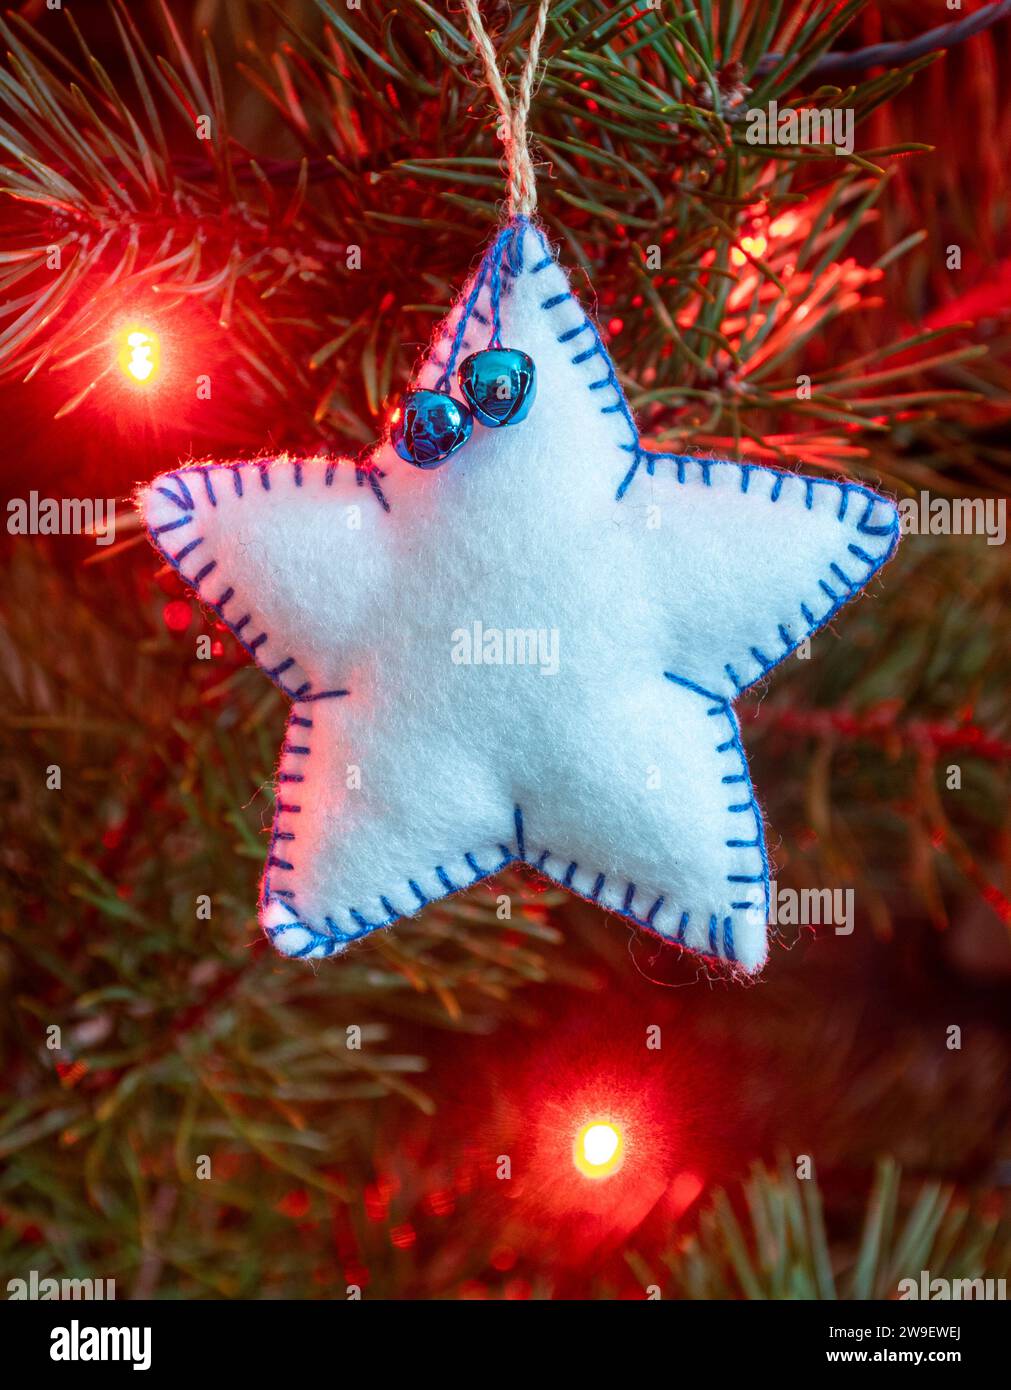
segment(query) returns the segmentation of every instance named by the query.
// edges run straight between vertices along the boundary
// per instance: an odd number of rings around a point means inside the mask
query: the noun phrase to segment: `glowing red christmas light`
[[[621,1166],[624,1155],[624,1143],[621,1129],[611,1121],[596,1120],[583,1126],[577,1133],[573,1148],[573,1160],[578,1170],[585,1176],[592,1179],[606,1178],[617,1172]]]
[[[120,333],[119,363],[124,374],[133,384],[143,386],[151,385],[158,376],[160,364],[160,342],[158,336],[147,328],[131,324]]]
[[[396,1249],[409,1249],[416,1243],[417,1237],[414,1227],[408,1222],[393,1228],[390,1233],[390,1241]]]
[[[162,615],[165,625],[170,632],[178,633],[185,632],[189,626],[192,616],[192,610],[188,601],[178,599],[169,601],[164,605]]]

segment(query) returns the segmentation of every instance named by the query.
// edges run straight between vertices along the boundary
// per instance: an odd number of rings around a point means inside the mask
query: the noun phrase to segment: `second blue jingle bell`
[[[406,461],[424,469],[436,467],[470,438],[473,422],[469,409],[443,391],[419,390],[407,394],[393,422],[391,441],[398,455]]]
[[[536,375],[534,362],[527,354],[515,349],[490,348],[471,354],[461,363],[458,376],[461,393],[480,424],[493,428],[518,423],[527,417],[536,395]]]

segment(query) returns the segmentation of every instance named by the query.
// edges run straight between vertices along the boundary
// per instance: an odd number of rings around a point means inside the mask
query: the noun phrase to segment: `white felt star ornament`
[[[189,465],[155,480],[140,501],[154,544],[293,702],[277,775],[276,811],[261,895],[260,921],[276,948],[288,957],[321,958],[521,859],[574,892],[692,951],[754,972],[764,963],[770,871],[760,815],[732,702],[831,618],[883,565],[898,544],[898,518],[893,504],[856,483],[798,476],[761,466],[658,454],[644,450],[608,353],[539,229],[520,216],[502,233],[437,337],[413,387],[432,389],[463,356],[488,346],[488,326],[498,310],[502,344],[526,352],[537,365],[537,398],[526,420],[501,429],[475,427],[469,441],[435,470],[413,468],[384,443],[364,461],[291,458]]]

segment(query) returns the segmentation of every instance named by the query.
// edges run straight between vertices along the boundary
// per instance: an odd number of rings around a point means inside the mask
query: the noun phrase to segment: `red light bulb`
[[[577,1169],[587,1178],[598,1179],[610,1176],[620,1168],[624,1157],[624,1144],[621,1129],[611,1121],[596,1120],[583,1126],[577,1133],[573,1148],[573,1160]]]

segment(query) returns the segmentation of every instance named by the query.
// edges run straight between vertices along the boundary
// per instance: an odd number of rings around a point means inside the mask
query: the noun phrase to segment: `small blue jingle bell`
[[[407,393],[392,423],[391,441],[396,452],[403,460],[420,468],[435,468],[469,439],[473,425],[471,413],[464,404],[446,393],[429,390],[420,390]]]
[[[459,380],[461,392],[480,423],[489,427],[498,427],[518,423],[526,417],[534,401],[536,393],[536,373],[534,361],[527,354],[515,349],[491,348],[471,354],[459,366]]]

